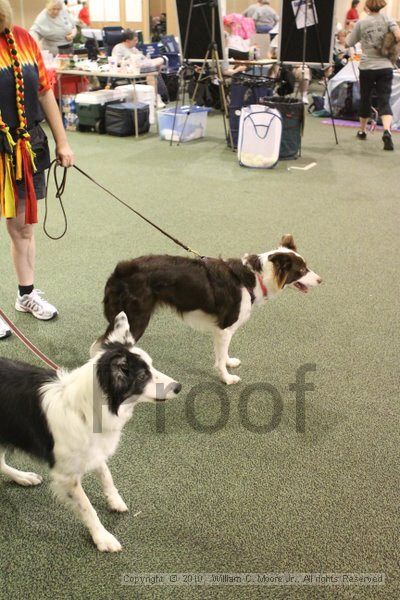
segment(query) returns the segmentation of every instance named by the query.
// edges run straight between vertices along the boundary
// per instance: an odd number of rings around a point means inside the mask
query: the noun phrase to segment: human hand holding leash
[[[75,158],[72,150],[68,142],[66,140],[61,143],[56,143],[56,156],[57,162],[60,166],[65,167],[70,167],[74,165]]]

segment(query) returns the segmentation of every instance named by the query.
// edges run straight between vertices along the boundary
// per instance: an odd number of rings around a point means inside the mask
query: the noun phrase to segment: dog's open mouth
[[[308,293],[308,287],[303,284],[299,281],[298,281],[294,283],[294,285],[300,292],[305,294]]]

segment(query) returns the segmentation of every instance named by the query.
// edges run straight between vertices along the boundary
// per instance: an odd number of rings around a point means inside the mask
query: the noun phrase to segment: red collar
[[[267,298],[268,294],[267,288],[266,287],[260,275],[258,273],[256,274],[262,293],[263,293],[263,297]]]

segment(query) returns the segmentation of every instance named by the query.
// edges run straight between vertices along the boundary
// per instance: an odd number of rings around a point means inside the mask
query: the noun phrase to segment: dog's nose
[[[322,278],[321,277],[317,277],[317,284],[321,284],[322,282]]]
[[[180,383],[176,383],[172,388],[172,390],[174,394],[178,394],[181,390],[182,389],[182,385]]]

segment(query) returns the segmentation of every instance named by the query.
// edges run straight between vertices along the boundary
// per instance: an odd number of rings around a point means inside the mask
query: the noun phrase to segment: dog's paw
[[[241,364],[241,363],[240,359],[236,358],[228,358],[226,365],[229,368],[236,368],[240,366]]]
[[[110,510],[122,513],[126,512],[130,511],[129,510],[127,506],[119,494],[114,494],[116,495],[110,496],[107,499]]]
[[[122,550],[122,547],[118,540],[110,533],[108,531],[104,530],[105,531],[97,535],[93,538],[96,546],[99,551],[104,552],[118,552]]]
[[[30,486],[35,486],[41,484],[43,480],[42,476],[38,474],[31,472],[19,472],[17,475],[13,476],[13,480],[19,485],[27,487]]]
[[[222,381],[228,385],[231,385],[239,383],[241,380],[242,379],[238,376],[234,375],[227,374],[229,375],[223,377]]]

